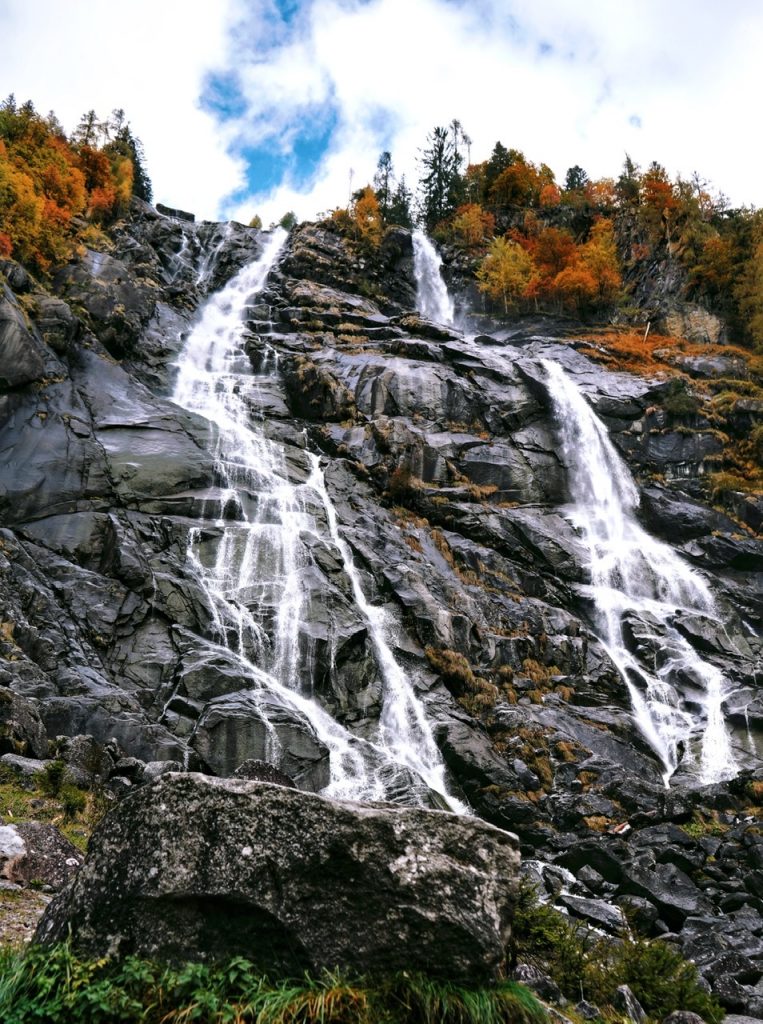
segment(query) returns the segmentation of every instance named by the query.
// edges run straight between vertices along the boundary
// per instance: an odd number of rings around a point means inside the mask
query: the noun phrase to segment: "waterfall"
[[[405,765],[425,781],[430,790],[441,795],[452,809],[462,812],[467,809],[446,792],[445,768],[421,703],[402,668],[395,658],[388,640],[389,625],[383,608],[373,606],[367,601],[348,545],[339,533],[336,511],[330,499],[317,457],[314,456],[312,484],[322,497],[328,520],[331,538],[341,555],[345,571],[349,577],[355,602],[368,625],[378,663],[385,682],[385,691],[380,724],[379,744],[391,760]]]
[[[414,272],[417,288],[417,305],[420,312],[429,319],[443,325],[452,325],[454,318],[454,303],[449,295],[441,274],[442,261],[431,242],[421,230],[415,230],[412,237],[414,253]]]
[[[555,362],[542,360],[548,375],[548,387],[561,425],[564,456],[569,470],[569,485],[573,503],[567,513],[584,540],[590,584],[581,588],[594,606],[595,622],[602,641],[628,688],[636,723],[663,762],[666,783],[680,763],[694,768],[704,784],[731,778],[738,772],[721,708],[728,688],[720,669],[703,659],[673,624],[679,612],[719,623],[719,614],[708,586],[669,546],[656,540],[640,527],[634,514],[639,502],[638,488],[611,442],[607,432],[573,382]],[[452,324],[453,304],[441,275],[441,261],[430,240],[419,230],[413,236],[418,307],[425,316],[439,323]],[[629,647],[627,633],[635,617],[641,643],[654,654],[648,663]]]
[[[704,580],[681,560],[671,547],[656,540],[641,528],[634,515],[640,499],[635,483],[606,431],[576,386],[557,363],[544,359],[549,391],[561,429],[563,455],[568,471],[572,502],[567,515],[585,541],[591,585],[585,588],[595,610],[595,622],[603,643],[627,685],[632,701],[637,725],[664,762],[666,782],[683,755],[684,765],[694,758],[693,746],[700,731],[698,772],[702,782],[710,783],[733,777],[736,768],[721,708],[726,684],[719,669],[702,659],[674,625],[676,613],[688,613],[717,623],[719,618],[712,595]],[[634,618],[652,656],[649,665],[628,646],[626,631]],[[684,693],[702,709],[699,722],[688,706]]]
[[[215,635],[209,646],[233,657],[266,725],[273,697],[329,751],[330,781],[325,794],[339,798],[378,800],[398,798],[403,790],[407,800],[425,804],[437,793],[440,804],[461,812],[466,809],[446,791],[445,768],[421,704],[389,645],[387,615],[367,601],[349,547],[339,532],[337,516],[316,454],[305,453],[306,470],[302,476],[287,464],[285,447],[268,438],[256,415],[258,381],[244,347],[246,308],[263,288],[287,235],[279,229],[268,241],[260,258],[242,269],[221,291],[207,300],[179,358],[173,401],[208,420],[214,427],[214,456],[220,487],[214,501],[217,517],[190,531],[188,562],[209,602]],[[313,695],[310,641],[305,641],[306,577],[316,569],[309,542],[312,537],[333,545],[339,553],[359,615],[366,624],[383,685],[382,708],[377,735],[361,739],[335,720]],[[275,729],[270,727],[272,761],[279,761],[279,740]],[[212,532],[218,538],[210,556],[207,536]],[[277,360],[268,360],[268,366],[277,373]]]

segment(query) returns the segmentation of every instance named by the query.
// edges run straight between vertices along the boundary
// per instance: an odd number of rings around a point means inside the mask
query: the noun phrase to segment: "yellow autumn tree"
[[[492,236],[495,226],[495,218],[478,204],[471,203],[462,206],[457,210],[452,225],[452,233],[456,243],[465,248],[472,248],[482,245],[484,241]]]
[[[493,240],[487,253],[477,271],[478,288],[496,301],[502,301],[505,312],[517,305],[520,299],[526,294],[534,273],[534,266],[531,256],[518,243],[499,236]]]
[[[34,183],[30,176],[17,168],[10,162],[4,143],[0,139],[0,222],[4,241],[2,247],[5,255],[11,255],[24,262],[35,262],[39,254],[39,236],[44,206],[44,198],[35,192]]]
[[[613,222],[604,217],[594,223],[588,240],[581,248],[579,259],[580,264],[589,272],[595,283],[597,303],[603,306],[616,301],[622,285],[620,265],[615,238]]]

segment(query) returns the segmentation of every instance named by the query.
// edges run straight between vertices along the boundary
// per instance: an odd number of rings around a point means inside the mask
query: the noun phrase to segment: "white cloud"
[[[304,217],[346,202],[351,168],[355,188],[371,179],[380,150],[391,149],[397,171],[415,183],[417,151],[433,126],[458,117],[473,140],[472,160],[485,159],[497,139],[551,165],[559,178],[577,162],[594,177],[618,175],[626,151],[641,165],[657,158],[672,174],[699,171],[737,202],[763,204],[763,144],[754,124],[754,105],[763,91],[763,9],[756,0],[720,5],[714,0],[587,0],[303,0],[289,24],[279,21],[275,0],[134,0],[118,6],[90,0],[0,0],[0,31],[5,43],[0,75],[0,93],[32,98],[40,110],[54,109],[70,129],[85,109],[123,106],[144,143],[157,200],[212,217],[222,209],[245,220],[257,211],[268,221],[293,208]],[[300,126],[318,124],[330,108],[337,120],[330,147],[309,188],[299,189],[288,180],[270,192],[225,205],[224,199],[246,184],[246,168],[237,151],[263,144],[288,155]],[[204,76],[210,70],[236,73],[250,105],[244,117],[220,125],[199,107]]]
[[[497,139],[523,150],[529,158],[549,163],[560,178],[574,162],[583,165],[592,176],[617,176],[626,152],[643,165],[656,158],[674,174],[698,170],[739,203],[763,203],[763,186],[759,172],[763,157],[760,136],[751,125],[749,98],[762,92],[763,10],[751,0],[723,7],[713,2],[644,0],[617,3],[596,0],[584,5],[577,0],[487,0],[458,3],[439,0],[373,0],[366,4],[316,0],[306,7],[295,39],[272,54],[270,63],[250,69],[244,79],[253,112],[277,108],[276,131],[291,123],[303,106],[331,99],[340,111],[341,128],[312,188],[304,194],[288,185],[237,207],[241,217],[258,208],[268,219],[291,207],[306,217],[345,200],[349,170],[354,168],[356,185],[370,179],[380,149],[390,147],[397,169],[415,177],[415,154],[432,127],[458,117],[474,141],[472,159],[485,159]],[[394,129],[388,136],[372,128],[381,107],[393,112]]]

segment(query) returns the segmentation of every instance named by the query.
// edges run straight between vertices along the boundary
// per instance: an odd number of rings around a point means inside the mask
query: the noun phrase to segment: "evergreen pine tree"
[[[439,126],[434,128],[427,138],[429,145],[423,152],[421,157],[422,173],[419,182],[422,216],[427,229],[431,231],[437,224],[447,219],[455,210],[463,194],[463,179],[460,170],[463,159],[458,147],[463,140],[463,133],[459,122],[455,121],[447,128]]]
[[[392,202],[394,182],[394,175],[391,154],[388,150],[380,154],[375,175],[373,179],[373,184],[383,224],[387,224],[389,220],[389,213]]]
[[[412,194],[406,183],[404,174],[400,180],[391,198],[387,219],[388,223],[408,228],[413,228],[412,203]]]
[[[73,144],[83,146],[96,147],[102,134],[102,125],[97,116],[95,111],[91,109],[82,116],[72,135],[71,140]]]

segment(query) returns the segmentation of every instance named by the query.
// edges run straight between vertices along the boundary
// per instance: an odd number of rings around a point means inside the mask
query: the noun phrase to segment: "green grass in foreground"
[[[206,1024],[546,1024],[546,1013],[529,990],[512,981],[476,990],[405,974],[382,983],[352,983],[331,973],[318,978],[273,982],[259,974],[247,960],[237,957],[222,965],[192,964],[172,968],[129,956],[119,961],[79,959],[66,943],[50,949],[0,950],[0,1020],[7,1024],[184,1024],[191,1021]]]

